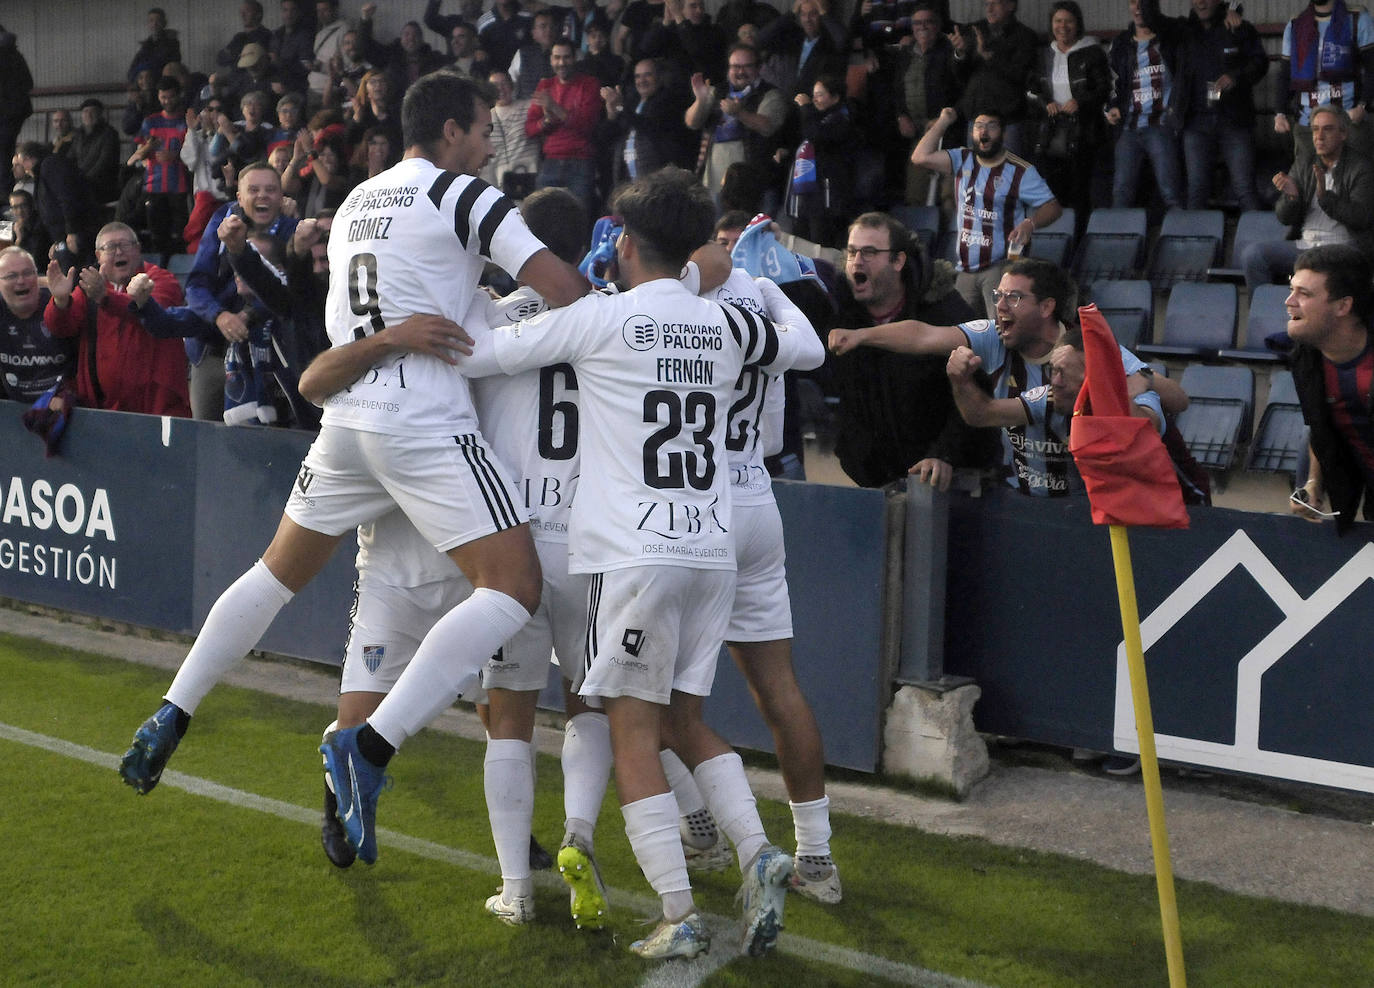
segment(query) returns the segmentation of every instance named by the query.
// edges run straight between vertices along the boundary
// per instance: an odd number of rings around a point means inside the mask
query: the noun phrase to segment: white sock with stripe
[[[797,855],[815,858],[830,858],[830,840],[832,833],[828,809],[830,804],[828,796],[824,796],[819,799],[801,803],[792,802],[789,804],[792,812]]]

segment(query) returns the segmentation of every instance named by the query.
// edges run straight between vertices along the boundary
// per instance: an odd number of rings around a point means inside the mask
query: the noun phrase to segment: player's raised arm
[[[733,266],[730,254],[722,245],[709,242],[694,250],[689,260],[689,266],[694,263],[697,268],[698,279],[693,295],[720,287],[729,277]]]
[[[789,369],[808,370],[818,367],[824,362],[825,350],[811,321],[805,314],[782,290],[775,282],[766,278],[756,278],[755,282],[764,301],[768,314],[780,332],[784,333],[793,350],[793,358],[789,364]]]
[[[982,360],[969,347],[960,345],[951,352],[946,369],[954,399],[961,416],[968,425],[976,427],[1011,427],[1028,425],[1029,420],[1027,411],[1020,398],[995,398],[982,388],[976,380],[976,373],[982,366]]]
[[[967,343],[967,337],[958,326],[936,326],[915,320],[902,321],[855,329],[836,328],[830,331],[828,341],[830,350],[839,357],[860,346],[869,346],[904,354],[942,356]]]

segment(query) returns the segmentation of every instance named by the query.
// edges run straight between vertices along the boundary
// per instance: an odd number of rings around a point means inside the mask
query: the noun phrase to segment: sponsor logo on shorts
[[[657,323],[652,317],[645,315],[634,315],[627,319],[622,327],[622,335],[625,342],[631,349],[643,352],[651,349],[658,343],[659,335],[659,327]]]
[[[313,471],[306,464],[302,463],[296,481],[296,485],[302,495],[306,494],[314,479]]]
[[[365,645],[362,649],[362,658],[367,669],[370,674],[375,674],[385,658],[385,646],[381,645]]]
[[[630,656],[637,658],[640,654],[646,637],[642,629],[633,629],[627,628],[622,637],[621,645]]]

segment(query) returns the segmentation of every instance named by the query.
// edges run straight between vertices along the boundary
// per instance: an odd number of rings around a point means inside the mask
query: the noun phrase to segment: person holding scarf
[[[1313,110],[1324,105],[1337,105],[1346,110],[1352,124],[1348,139],[1354,150],[1365,157],[1374,154],[1374,135],[1365,120],[1369,105],[1374,99],[1374,20],[1366,10],[1350,10],[1344,0],[1313,2],[1285,26],[1281,48],[1281,57],[1275,76],[1274,106],[1282,108],[1274,117],[1274,129],[1279,134],[1293,133],[1296,159],[1307,160],[1314,154],[1310,123]]]
[[[784,93],[760,79],[759,51],[749,45],[737,42],[729,51],[727,65],[728,90],[723,98],[717,98],[715,89],[702,73],[694,73],[691,82],[695,100],[685,113],[686,126],[695,130],[711,130],[711,145],[706,157],[703,182],[718,204],[722,181],[731,163],[744,162],[768,178],[768,185],[780,187],[781,183],[774,183],[773,138],[786,119],[788,108]]]

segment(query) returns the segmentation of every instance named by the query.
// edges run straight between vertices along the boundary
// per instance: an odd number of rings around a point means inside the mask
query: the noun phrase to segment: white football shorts
[[[342,535],[362,523],[372,520],[398,505],[423,537],[442,552],[528,521],[528,517],[505,468],[479,434],[431,438],[403,437],[327,425],[321,430],[303,462],[284,511],[288,517],[305,528],[328,535]]]
[[[735,574],[732,570],[698,569],[668,565],[644,565],[592,575],[589,589],[588,636],[589,665],[579,693],[589,697],[633,696],[666,706],[673,690],[704,696],[709,695],[734,596]]]
[[[535,539],[543,574],[541,604],[531,619],[485,666],[482,673],[483,689],[498,688],[516,691],[542,690],[546,684],[551,660],[561,667],[564,677],[573,680],[579,678],[585,662],[589,574],[568,574],[568,547],[566,542],[543,541]],[[468,697],[475,702],[485,702],[485,697],[475,693]]]
[[[785,548],[782,523],[776,502],[770,502],[734,506],[732,510],[733,533],[735,538],[738,574],[733,606],[725,638],[729,642],[757,642],[792,639],[793,633],[785,566]]]
[[[400,588],[361,577],[355,597],[341,678],[340,693],[363,692],[389,693],[425,637],[437,620],[472,594],[471,585],[455,567],[453,578],[412,587]]]

